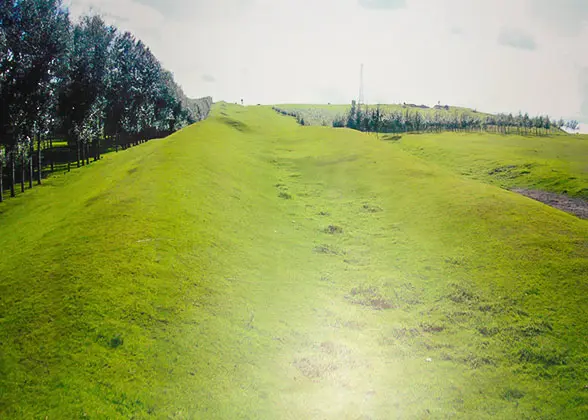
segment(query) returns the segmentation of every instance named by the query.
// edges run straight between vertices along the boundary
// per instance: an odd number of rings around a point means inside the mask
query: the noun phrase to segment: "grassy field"
[[[538,189],[588,199],[588,135],[563,135],[555,137],[547,137],[481,134],[477,133],[446,133],[433,135],[406,135],[400,138],[393,136],[381,136],[399,148],[428,161],[447,168],[458,174],[491,183],[506,188],[520,187]]]
[[[210,118],[164,139],[140,145],[64,176],[52,176],[44,186],[0,205],[0,380],[0,418],[169,418],[368,419],[391,418],[586,418],[588,414],[588,318],[587,314],[588,222],[458,172],[458,156],[430,163],[424,155],[417,157],[408,136],[395,143],[351,130],[301,126],[268,108],[217,104]]]

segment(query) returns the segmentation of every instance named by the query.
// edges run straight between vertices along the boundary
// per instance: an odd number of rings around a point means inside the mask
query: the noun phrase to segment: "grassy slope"
[[[553,137],[537,137],[509,136],[486,134],[465,134],[446,133],[433,135],[407,135],[394,143],[400,148],[433,163],[446,167],[457,173],[507,188],[519,187],[540,189],[588,199],[588,136],[569,135]]]
[[[107,156],[103,161],[77,171],[77,176],[51,178],[48,185],[1,205],[0,247],[9,258],[0,260],[0,418],[150,417],[163,418],[374,418],[407,417],[460,418],[583,418],[587,412],[587,346],[582,337],[586,329],[587,223],[536,202],[489,185],[462,178],[362,133],[318,127],[300,127],[290,118],[277,116],[270,108],[217,105],[210,119],[165,139]],[[329,225],[341,227],[342,233],[327,234]]]

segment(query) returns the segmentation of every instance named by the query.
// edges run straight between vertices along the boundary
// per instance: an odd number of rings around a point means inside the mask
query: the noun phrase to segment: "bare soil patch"
[[[339,226],[335,225],[329,225],[328,227],[324,229],[324,233],[330,234],[333,235],[337,234],[341,234],[343,233],[343,229]]]
[[[350,350],[344,345],[326,341],[327,342],[317,343],[311,347],[311,351],[304,357],[297,358],[292,364],[296,367],[302,375],[312,380],[330,377],[336,379],[336,371],[342,369],[355,367],[355,362],[349,358]]]
[[[575,215],[580,218],[588,220],[588,201],[580,198],[573,198],[566,195],[538,190],[523,189],[518,188],[512,189],[512,191],[520,194],[566,212]]]
[[[356,287],[351,290],[350,295],[345,296],[352,303],[368,307],[377,310],[391,309],[395,307],[391,302],[380,294],[377,288],[371,287]]]

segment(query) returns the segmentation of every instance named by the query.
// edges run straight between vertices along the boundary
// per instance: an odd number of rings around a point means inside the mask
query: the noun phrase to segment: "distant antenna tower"
[[[363,76],[364,66],[365,65],[361,64],[360,73],[360,84],[358,102],[358,106],[361,106],[364,102],[364,83]]]

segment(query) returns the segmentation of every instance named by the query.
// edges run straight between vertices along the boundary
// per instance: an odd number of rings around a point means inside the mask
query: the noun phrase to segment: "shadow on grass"
[[[402,136],[400,135],[385,135],[380,138],[384,141],[398,141],[402,139]]]

